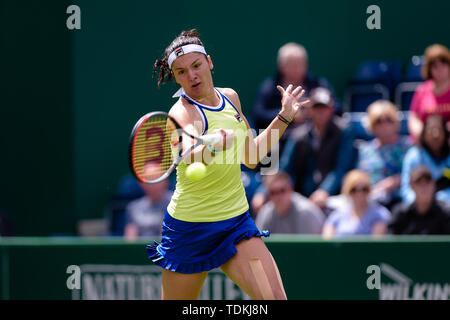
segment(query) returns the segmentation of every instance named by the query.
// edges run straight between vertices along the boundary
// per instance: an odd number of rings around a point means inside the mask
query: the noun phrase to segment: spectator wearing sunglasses
[[[397,109],[393,103],[387,100],[379,100],[369,105],[367,110],[368,122],[368,129],[375,138],[370,141],[363,142],[358,145],[358,152],[357,169],[364,171],[369,175],[372,186],[372,199],[389,208],[402,200],[399,193],[401,182],[401,173],[404,155],[411,146],[411,142],[408,137],[399,135],[400,126],[400,122]]]
[[[428,116],[437,114],[443,117],[448,127],[450,122],[450,53],[448,48],[439,44],[435,44],[430,46],[426,49],[424,54],[425,62],[422,69],[422,77],[426,80],[416,90],[411,103],[410,110],[411,111],[408,120],[408,125],[412,138],[416,141],[419,139],[424,123]]]
[[[330,214],[324,224],[322,235],[326,238],[330,238],[334,236],[361,235],[382,235],[386,233],[388,223],[390,219],[390,212],[384,207],[374,201],[371,201],[369,196],[371,189],[370,178],[368,174],[359,170],[352,170],[344,177],[342,189],[342,193],[348,200],[348,204],[338,208]]]
[[[450,234],[450,209],[449,205],[436,199],[435,194],[436,188],[436,184],[432,177],[430,170],[425,166],[419,166],[411,171],[410,180],[411,187],[415,193],[415,201],[411,204],[400,204],[393,209],[393,218],[388,227],[389,233],[396,234]]]
[[[260,210],[256,218],[256,225],[261,229],[267,229],[274,233],[297,234],[320,234],[325,217],[321,210],[309,200],[294,191],[292,182],[288,174],[282,171],[278,171],[275,175],[266,175],[263,182],[266,186],[269,200]]]

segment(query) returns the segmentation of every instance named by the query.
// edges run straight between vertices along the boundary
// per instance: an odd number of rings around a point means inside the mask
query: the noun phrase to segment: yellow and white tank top
[[[228,98],[215,88],[220,98],[219,106],[214,107],[201,104],[183,94],[183,98],[187,99],[200,114],[203,120],[204,134],[212,133],[215,129],[232,129],[234,133],[234,140],[233,147],[216,154],[212,162],[207,167],[206,177],[198,181],[193,181],[186,177],[185,173],[187,166],[183,160],[177,167],[177,181],[175,190],[167,209],[168,213],[174,218],[190,222],[208,222],[219,221],[232,218],[246,212],[249,208],[241,178],[241,171],[240,167],[247,131],[246,125],[238,111]]]

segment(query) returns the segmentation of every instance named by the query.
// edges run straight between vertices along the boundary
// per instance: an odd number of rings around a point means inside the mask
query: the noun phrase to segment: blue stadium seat
[[[111,197],[105,207],[105,216],[109,222],[109,230],[111,236],[123,236],[126,222],[126,213],[125,209],[129,202],[140,197],[144,196],[144,191],[140,187],[136,179],[130,174],[126,174],[120,180],[115,194],[111,196]]]
[[[360,63],[351,84],[381,84],[388,88],[390,95],[393,95],[396,86],[401,80],[402,75],[401,71],[402,67],[402,63],[399,61],[390,61],[372,60],[368,60]]]
[[[414,93],[416,89],[422,82],[401,82],[397,87],[395,91],[395,103],[397,106],[399,110],[405,111],[409,111],[411,103]]]
[[[139,185],[139,184],[135,178],[130,174],[125,174],[121,179],[118,184],[116,194],[117,197],[124,198],[134,199],[140,197],[144,195],[144,192]]]
[[[366,111],[367,107],[373,102],[380,99],[385,99],[389,100],[389,89],[385,86],[381,84],[377,83],[378,84],[354,84],[349,86],[346,91],[344,99],[344,111],[349,112],[362,112]]]
[[[424,61],[424,56],[415,56],[411,57],[411,58],[406,68],[405,73],[403,77],[403,81],[396,86],[395,91],[395,95],[394,100],[399,110],[406,111],[410,110],[410,105],[415,91],[417,87],[423,82],[421,71]]]
[[[408,65],[406,71],[404,78],[404,82],[419,82],[423,81],[423,79],[421,73],[422,66],[424,62],[424,57],[422,56],[413,56],[410,60]]]
[[[364,112],[369,104],[380,99],[392,100],[394,96],[395,90],[402,77],[402,73],[401,72],[402,66],[401,62],[397,61],[368,60],[360,63],[355,74],[346,91],[344,105],[344,111],[349,112]]]
[[[409,111],[400,111],[399,113],[399,117],[401,122],[400,133],[400,135],[407,136],[409,135],[408,122]]]
[[[411,58],[406,68],[405,73],[403,77],[403,81],[397,85],[395,91],[395,95],[394,100],[399,110],[406,111],[410,110],[410,105],[415,91],[417,87],[423,82],[421,71],[424,61],[424,56],[415,56],[411,57]]]
[[[389,61],[391,79],[390,86],[391,93],[393,96],[393,93],[399,82],[400,83],[402,79],[402,69],[403,63],[400,61]]]
[[[387,62],[381,61],[364,61],[360,63],[355,76],[354,79],[357,83],[374,83],[379,82],[389,77],[389,67]]]
[[[374,137],[366,130],[367,124],[367,113],[365,112],[347,112],[343,114],[343,118],[347,120],[353,132],[355,140],[370,140]]]

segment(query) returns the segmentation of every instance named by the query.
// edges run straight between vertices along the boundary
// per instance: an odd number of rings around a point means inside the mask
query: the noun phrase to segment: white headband
[[[174,61],[180,56],[188,53],[195,52],[199,52],[204,54],[207,55],[204,47],[200,45],[194,44],[189,44],[178,48],[171,53],[168,58],[168,63],[170,70]]]

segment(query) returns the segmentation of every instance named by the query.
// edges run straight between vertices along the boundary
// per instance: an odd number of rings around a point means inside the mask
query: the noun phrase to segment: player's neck
[[[205,105],[213,106],[217,106],[220,102],[220,99],[217,92],[213,88],[209,93],[208,91],[208,95],[201,99],[200,100],[199,102]]]
[[[192,96],[188,95],[190,98],[201,104],[209,106],[215,106],[219,105],[220,101],[220,98],[214,87],[212,87],[206,91],[207,92],[199,96]]]

